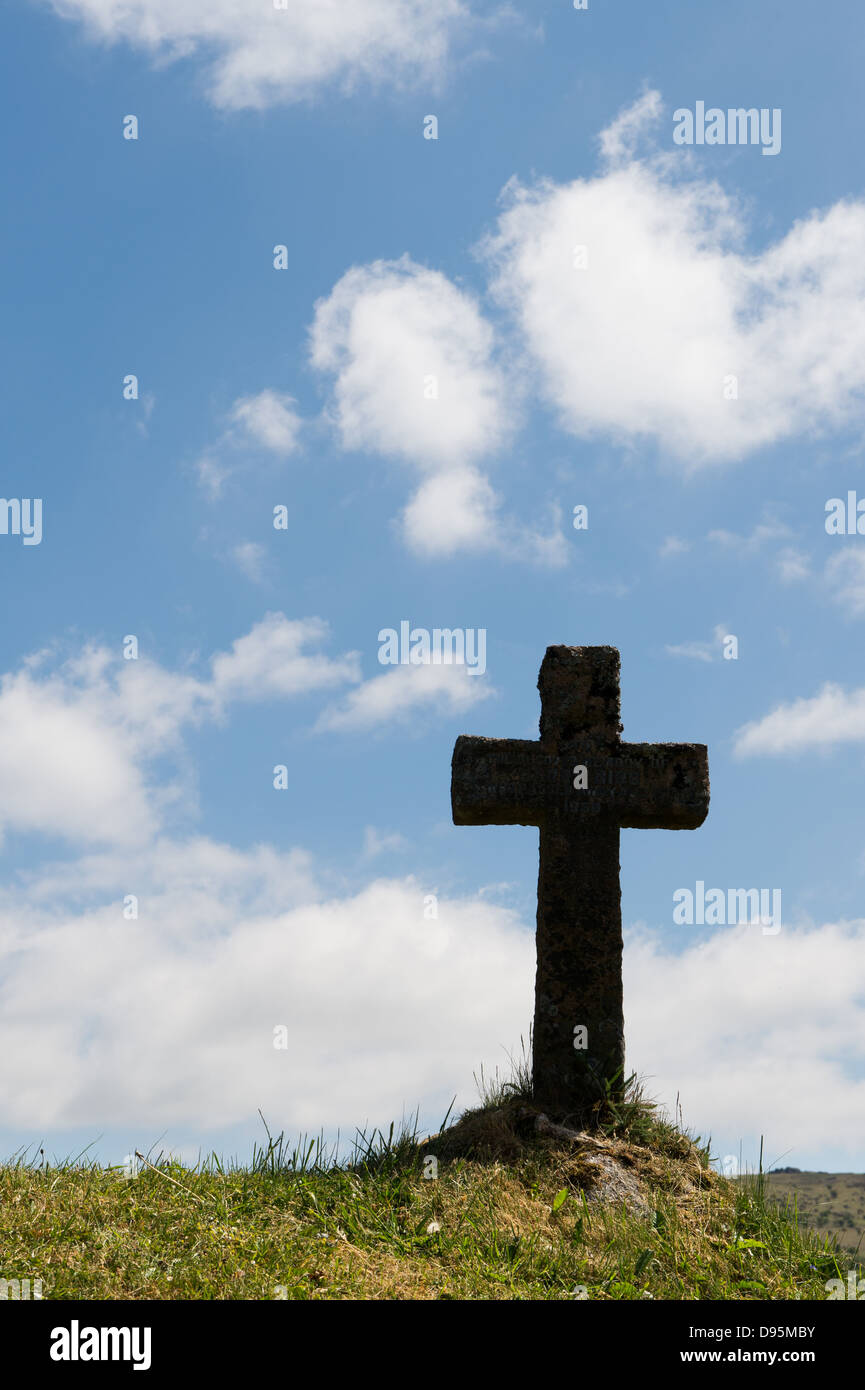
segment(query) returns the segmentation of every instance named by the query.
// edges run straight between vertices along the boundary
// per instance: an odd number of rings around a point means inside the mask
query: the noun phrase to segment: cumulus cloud
[[[360,680],[360,656],[356,651],[334,660],[318,650],[308,652],[307,648],[320,648],[330,635],[327,623],[317,618],[290,620],[282,613],[272,612],[254,626],[250,632],[234,642],[230,652],[217,654],[212,660],[212,691],[217,700],[246,699],[277,699]]]
[[[675,953],[661,945],[653,932],[639,931],[627,935],[624,964],[629,1066],[648,1076],[648,1092],[662,1097],[671,1112],[678,1094],[688,1123],[724,1146],[714,1152],[735,1152],[739,1138],[750,1139],[754,1164],[760,1135],[766,1136],[767,1161],[791,1150],[789,1161],[801,1167],[827,1163],[827,1150],[838,1167],[859,1161],[865,1139],[865,1009],[865,920],[784,929],[773,937],[749,927],[728,927]],[[674,1016],[667,1007],[670,998],[678,1001]]]
[[[272,0],[151,0],[48,0],[57,15],[83,22],[90,37],[109,43],[125,41],[160,61],[198,60],[204,67],[207,92],[215,106],[232,109],[257,108],[310,98],[327,86],[349,91],[362,83],[400,87],[419,82],[428,85],[442,78],[455,47],[469,34],[473,15],[465,0],[437,0],[433,6],[422,0],[314,0],[314,4],[282,0],[279,8]]]
[[[316,305],[309,338],[310,362],[333,383],[325,413],[345,450],[377,454],[404,464],[420,478],[399,519],[402,536],[414,552],[430,557],[481,550],[548,565],[565,564],[568,553],[554,502],[548,526],[510,520],[482,463],[500,455],[513,438],[531,393],[551,404],[563,429],[579,437],[603,436],[630,447],[649,439],[688,470],[728,461],[787,438],[861,424],[865,410],[865,268],[858,250],[865,237],[865,202],[849,200],[810,214],[756,255],[744,250],[749,229],[744,211],[719,184],[699,177],[688,151],[637,155],[663,112],[660,94],[649,90],[600,135],[602,165],[597,175],[562,184],[546,179],[527,187],[512,179],[495,229],[478,248],[489,277],[488,304],[443,274],[404,257],[352,267]],[[264,392],[236,403],[231,424],[268,447],[294,449],[300,424],[291,399]],[[746,553],[791,534],[786,525],[767,517],[747,536],[716,529],[711,540]],[[226,450],[215,449],[198,461],[202,481],[216,495],[224,482]],[[791,555],[779,562],[782,579],[800,578],[802,566]]]
[[[413,877],[375,879],[349,892],[333,893],[306,852],[257,846],[247,851],[201,838],[157,841],[141,851],[95,855],[31,873],[27,886],[0,892],[0,942],[7,964],[5,988],[15,1005],[0,1017],[0,1049],[17,1063],[0,1074],[0,1106],[8,1124],[48,1138],[64,1128],[85,1127],[95,1134],[120,1125],[145,1146],[165,1131],[168,1145],[183,1137],[193,1146],[220,1126],[253,1137],[259,1128],[257,1110],[288,1133],[387,1122],[418,1106],[435,1123],[456,1092],[458,1108],[474,1100],[471,1074],[482,1061],[490,1072],[528,1031],[535,966],[534,932],[492,892],[438,897],[438,918],[424,917],[425,884]],[[746,927],[728,927],[673,950],[644,928],[627,931],[624,961],[629,1066],[647,1077],[649,1091],[672,1109],[679,1093],[688,1122],[730,1152],[740,1137],[765,1135],[773,1154],[793,1149],[803,1167],[827,1150],[812,1121],[817,1112],[834,1154],[855,1157],[865,1140],[862,1068],[865,1057],[865,921],[784,929],[772,938]],[[138,920],[124,920],[121,899],[132,892],[140,899]],[[274,1030],[281,1028],[286,1046],[274,1048]],[[839,1050],[838,1019],[844,1019],[844,1046]]]
[[[458,1087],[468,1101],[472,1068],[502,1060],[501,1045],[513,1046],[530,1018],[534,949],[533,936],[507,908],[470,898],[440,897],[435,921],[424,918],[424,886],[413,879],[373,881],[349,896],[333,897],[312,880],[306,856],[258,847],[247,855],[206,840],[162,845],[119,873],[113,864],[87,866],[92,903],[73,912],[41,905],[45,894],[32,894],[22,920],[15,895],[0,901],[0,941],[10,965],[5,984],[16,1004],[0,1021],[0,1048],[21,1062],[0,1077],[0,1103],[7,1123],[47,1131],[64,1126],[132,1126],[147,1140],[168,1126],[197,1130],[257,1121],[257,1111],[290,1128],[364,1124],[371,1115],[384,1122],[424,1099],[447,1104]],[[139,919],[123,920],[121,892],[139,896]],[[287,1047],[274,1048],[274,1029],[285,1027]],[[62,871],[54,870],[53,889],[63,883]]]
[[[189,802],[182,780],[156,780],[152,771],[156,758],[181,752],[183,728],[218,716],[230,702],[281,699],[361,679],[357,653],[330,659],[321,649],[330,634],[321,619],[290,620],[282,613],[270,613],[231,647],[213,658],[209,678],[169,671],[142,653],[137,660],[124,660],[117,651],[94,645],[72,658],[50,666],[51,652],[38,653],[0,680],[0,834],[10,829],[58,836],[77,843],[140,844],[159,830],[170,807]]]
[[[438,272],[419,266],[406,256],[396,260],[351,269],[317,305],[309,339],[312,365],[334,378],[328,415],[345,449],[376,453],[399,460],[424,477],[399,519],[403,537],[411,549],[424,556],[447,556],[461,550],[489,551],[539,564],[561,565],[568,555],[554,510],[547,529],[519,524],[501,512],[501,499],[476,463],[500,449],[510,439],[518,419],[518,390],[499,364],[495,334],[473,297]]]
[[[50,652],[39,653],[0,681],[0,833],[10,829],[56,835],[79,842],[135,843],[153,834],[167,806],[182,796],[179,784],[153,785],[146,764],[162,754],[177,751],[180,726],[201,719],[212,699],[207,683],[185,674],[169,672],[146,658],[128,662],[106,648],[93,645],[49,670]]]
[[[743,249],[748,228],[742,210],[718,184],[694,176],[690,158],[637,159],[632,153],[636,136],[661,115],[656,93],[647,93],[602,135],[602,149],[610,163],[596,176],[560,185],[546,178],[529,187],[512,180],[495,233],[483,245],[493,272],[493,293],[516,325],[540,391],[554,407],[562,427],[580,438],[601,434],[627,443],[649,438],[691,468],[740,457],[751,450],[801,433],[854,425],[862,421],[865,380],[865,266],[858,251],[865,236],[865,202],[845,201],[801,219],[778,241],[754,256]]]
[[[485,476],[476,469],[469,467],[448,470],[434,475],[423,482],[404,509],[400,521],[406,543],[417,554],[428,557],[452,555],[461,550],[496,553],[510,559],[548,567],[559,567],[567,563],[568,549],[561,527],[561,507],[551,506],[547,529],[520,524],[501,510],[501,499]]]
[[[51,652],[37,653],[0,680],[0,837],[8,829],[59,836],[73,843],[139,847],[163,829],[169,812],[195,809],[181,771],[170,773],[155,760],[170,756],[180,765],[186,728],[224,717],[231,706],[241,703],[276,701],[357,686],[344,700],[325,706],[314,726],[320,730],[368,730],[380,724],[407,721],[419,710],[428,717],[459,714],[493,693],[485,674],[472,674],[465,663],[399,666],[363,682],[360,655],[356,650],[331,657],[325,649],[330,639],[328,624],[320,618],[291,619],[281,612],[269,612],[226,651],[214,653],[205,675],[169,671],[142,653],[137,660],[126,660],[106,647],[92,646],[70,660],[53,662]]]
[[[274,453],[286,455],[296,450],[302,421],[295,408],[296,402],[291,396],[266,389],[254,395],[240,398],[235,402],[231,412],[231,419],[253,440]]]
[[[461,549],[488,550],[497,549],[500,499],[486,477],[474,468],[458,468],[435,474],[424,482],[406,506],[402,518],[405,538],[411,549],[428,556],[452,554]]]
[[[718,184],[699,177],[688,151],[636,153],[652,141],[663,107],[659,93],[648,90],[600,135],[602,165],[596,176],[561,184],[545,178],[528,187],[511,180],[495,230],[478,247],[489,277],[487,305],[438,271],[403,258],[352,268],[317,305],[309,339],[312,364],[334,380],[327,413],[345,449],[376,453],[401,461],[423,476],[399,519],[405,541],[418,554],[446,557],[460,550],[490,551],[547,564],[563,564],[568,552],[556,518],[550,528],[513,523],[502,511],[500,495],[480,465],[510,442],[531,393],[551,404],[563,429],[581,438],[603,436],[630,447],[649,439],[688,470],[728,461],[789,437],[858,425],[865,414],[865,272],[858,248],[865,237],[865,202],[850,200],[810,214],[757,255],[744,250],[749,229],[742,207]],[[716,529],[711,540],[746,554],[791,533],[784,524],[767,517],[747,536]],[[790,552],[779,561],[782,579],[800,578],[803,567]]]
[[[40,681],[24,670],[4,677],[0,689],[0,830],[36,831],[91,842],[141,840],[156,830],[157,814],[146,791],[145,777],[138,758],[140,729],[134,718],[122,718],[106,680],[96,672],[91,682],[78,683],[72,672]]]
[[[475,674],[463,663],[450,664],[403,665],[395,666],[352,690],[340,703],[324,709],[315,726],[320,730],[360,730],[412,718],[419,710],[444,715],[459,714],[494,694],[484,674]]]
[[[844,743],[865,741],[865,687],[846,692],[840,685],[826,683],[815,697],[797,699],[779,706],[761,719],[747,723],[735,733],[734,753],[740,757],[765,754],[780,755],[795,753],[810,749],[828,749]]]
[[[510,398],[503,375],[494,360],[494,334],[474,299],[439,272],[426,269],[405,256],[398,261],[381,261],[347,271],[328,296],[318,301],[310,334],[310,355],[314,367],[335,375],[331,415],[345,449],[379,452],[430,472],[465,465],[495,449],[508,435],[512,421]]]
[[[222,496],[225,480],[245,464],[251,449],[265,450],[279,458],[286,458],[300,449],[299,438],[304,423],[297,411],[295,398],[268,388],[255,394],[237,398],[228,414],[228,425],[216,441],[210,445],[196,461],[195,467],[200,483],[214,500]]]

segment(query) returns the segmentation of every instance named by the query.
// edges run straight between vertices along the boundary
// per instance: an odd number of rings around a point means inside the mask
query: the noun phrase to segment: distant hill
[[[865,1258],[865,1173],[834,1173],[801,1171],[792,1167],[773,1170],[766,1178],[766,1192],[768,1197],[782,1205],[795,1199],[802,1223],[822,1236],[835,1235],[840,1245],[854,1252],[858,1246],[860,1257]]]

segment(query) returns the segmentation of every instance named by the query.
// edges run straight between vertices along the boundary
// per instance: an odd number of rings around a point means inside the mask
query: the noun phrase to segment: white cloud
[[[0,946],[7,962],[6,986],[16,1005],[0,1019],[0,1050],[17,1061],[0,1074],[0,1104],[6,1123],[48,1138],[63,1127],[131,1130],[145,1147],[168,1128],[167,1146],[182,1137],[193,1144],[218,1127],[258,1132],[257,1110],[289,1134],[387,1122],[416,1107],[438,1119],[456,1091],[458,1108],[475,1100],[470,1076],[482,1061],[490,1072],[528,1031],[535,966],[534,932],[490,893],[467,897],[438,896],[438,919],[424,918],[425,885],[413,878],[380,878],[340,897],[326,890],[306,853],[258,846],[246,853],[201,837],[51,866],[0,896]],[[773,1156],[793,1147],[803,1167],[831,1151],[856,1157],[865,1141],[865,1083],[856,1077],[865,1061],[865,921],[784,929],[772,938],[748,928],[727,927],[674,953],[644,929],[627,932],[624,958],[628,1061],[671,1110],[679,1093],[687,1122],[730,1151],[739,1136],[764,1134]],[[139,920],[122,919],[122,897],[139,896]],[[287,1028],[287,1049],[273,1049],[273,1029]],[[814,1113],[823,1116],[821,1135],[814,1135]]]
[[[506,908],[479,900],[439,897],[437,921],[424,919],[424,886],[412,879],[374,881],[351,896],[333,899],[311,881],[307,857],[259,847],[248,855],[202,840],[162,846],[119,874],[106,863],[102,903],[74,912],[34,904],[46,898],[37,892],[22,915],[15,895],[0,903],[0,941],[8,962],[6,984],[16,1002],[0,1023],[0,1049],[19,1060],[0,1077],[0,1103],[6,1123],[46,1132],[63,1125],[133,1127],[147,1143],[167,1126],[192,1131],[242,1123],[257,1124],[257,1110],[287,1129],[364,1125],[371,1115],[384,1122],[425,1099],[445,1108],[457,1088],[470,1100],[472,1071],[483,1058],[489,1067],[502,1059],[501,1045],[513,1047],[531,1015],[534,938]],[[122,919],[122,893],[139,896],[138,921]],[[288,1049],[273,1048],[274,1028],[288,1028]],[[99,862],[89,861],[89,881],[95,897],[99,884]],[[67,882],[77,884],[73,865]]]
[[[782,582],[789,583],[797,582],[810,577],[811,571],[809,558],[806,554],[791,547],[785,547],[776,558],[777,571]]]
[[[35,654],[0,680],[0,838],[8,829],[57,836],[77,844],[139,847],[165,828],[168,815],[195,811],[182,741],[185,728],[223,717],[231,704],[282,700],[336,689],[362,681],[359,652],[329,656],[324,649],[330,638],[328,624],[319,618],[292,619],[272,611],[223,651],[212,656],[209,674],[200,677],[167,670],[142,652],[137,660],[124,660],[119,652],[92,645],[71,660],[55,662],[50,651]],[[420,708],[428,715],[460,713],[493,693],[484,675],[470,675],[465,664],[396,668],[361,685],[343,702],[324,708],[316,728],[366,730],[382,722],[405,719]],[[173,758],[174,772],[159,764],[156,759]]]
[[[767,542],[791,536],[790,528],[777,520],[770,519],[756,524],[748,534],[741,534],[722,529],[715,529],[708,533],[707,539],[716,543],[727,549],[750,554],[759,551]]]
[[[372,859],[383,853],[397,853],[406,849],[408,844],[406,838],[398,832],[380,832],[375,827],[367,825],[365,829],[363,854],[365,859]]]
[[[601,434],[629,443],[648,437],[691,468],[731,458],[800,433],[861,424],[865,382],[865,265],[859,252],[865,236],[865,203],[846,200],[798,221],[782,239],[755,256],[742,250],[747,227],[741,210],[719,185],[694,177],[690,158],[628,159],[633,135],[661,109],[649,92],[602,136],[602,147],[618,161],[594,177],[561,185],[547,179],[527,188],[512,180],[496,234],[483,247],[495,271],[494,294],[515,320],[540,389],[557,411],[561,426],[581,438]],[[738,399],[725,399],[725,380],[737,377]],[[587,267],[575,268],[574,247],[587,247]]]
[[[93,38],[109,42],[126,41],[162,62],[197,59],[205,65],[208,96],[219,107],[239,109],[307,99],[329,85],[348,91],[362,83],[396,87],[437,82],[446,70],[454,46],[469,33],[472,15],[464,0],[437,0],[432,6],[424,0],[313,0],[312,4],[288,0],[280,10],[268,0],[93,0],[49,0],[55,12],[67,19],[82,21]]]
[[[494,450],[508,436],[512,421],[512,402],[503,375],[495,364],[493,332],[470,295],[457,288],[441,272],[425,269],[405,256],[398,261],[379,262],[347,271],[326,299],[318,300],[310,333],[310,355],[315,368],[334,374],[332,417],[346,449],[372,451],[403,460],[428,472],[461,467]]]
[[[645,139],[648,129],[660,120],[663,110],[660,92],[654,90],[648,90],[630,106],[625,108],[600,134],[599,141],[602,157],[610,165],[634,159],[639,143]]]
[[[282,613],[270,612],[245,635],[234,642],[230,653],[218,653],[212,661],[212,689],[218,700],[235,699],[251,700],[280,698],[326,688],[360,679],[360,654],[354,651],[334,660],[319,651],[305,649],[319,647],[328,639],[328,624],[317,618],[290,620]]]
[[[792,1148],[790,1162],[802,1167],[826,1163],[828,1151],[837,1166],[859,1160],[865,1140],[865,1007],[865,920],[802,929],[786,927],[773,937],[749,927],[727,927],[678,953],[662,948],[653,932],[628,933],[625,951],[625,992],[629,1066],[652,1078],[647,1089],[663,1098],[672,1114],[678,1094],[687,1123],[715,1140],[713,1152],[733,1152],[740,1136],[751,1138],[754,1163],[760,1134],[766,1136],[766,1162]],[[678,1001],[673,1013],[663,1001]],[[815,1132],[814,1115],[820,1115],[819,1133]]]
[[[676,536],[672,535],[665,538],[660,547],[658,553],[661,558],[667,558],[671,556],[686,553],[692,548],[692,543]]]
[[[9,829],[58,835],[74,840],[136,842],[155,832],[157,820],[136,755],[136,741],[128,737],[129,725],[115,708],[102,678],[81,688],[72,680],[54,677],[42,683],[24,671],[4,677],[0,692],[0,833]]]
[[[278,700],[327,691],[362,681],[359,652],[328,656],[329,626],[319,618],[292,619],[272,611],[224,651],[213,655],[208,676],[171,672],[142,653],[137,660],[123,660],[119,652],[92,645],[72,659],[53,663],[51,652],[36,653],[0,680],[0,824],[0,838],[8,829],[57,836],[82,845],[140,846],[163,829],[169,814],[195,810],[182,739],[186,727],[221,718],[232,703]],[[470,675],[464,664],[399,668],[361,684],[343,703],[325,707],[316,727],[331,729],[367,729],[386,721],[405,719],[420,708],[428,715],[460,713],[492,693],[484,675]],[[174,758],[174,773],[161,764],[156,780],[156,758]]]
[[[669,655],[682,656],[707,662],[711,662],[714,658],[711,643],[695,641],[676,645],[665,645],[665,650]]]
[[[665,645],[665,650],[669,655],[681,656],[706,662],[710,662],[721,658],[724,639],[728,632],[728,628],[723,624],[717,624],[713,630],[713,638],[708,641],[693,641],[675,645]]]
[[[460,714],[494,693],[484,674],[475,674],[463,663],[394,666],[381,675],[372,678],[349,693],[341,703],[324,709],[317,722],[317,730],[363,730],[385,723],[410,719],[421,709],[441,715]]]
[[[271,451],[280,455],[287,455],[295,451],[298,446],[298,435],[303,423],[295,408],[296,402],[292,397],[266,388],[256,395],[238,398],[231,411],[231,420],[241,427],[251,439]]]
[[[737,756],[744,757],[763,754],[776,755],[795,753],[814,748],[828,749],[843,743],[865,741],[865,687],[848,692],[836,684],[826,683],[815,697],[797,699],[779,706],[761,719],[747,723],[736,732],[734,750]]]
[[[350,269],[317,307],[310,335],[312,364],[335,377],[329,415],[345,448],[384,454],[426,474],[400,518],[409,548],[428,557],[483,550],[552,565],[565,563],[569,553],[556,519],[551,530],[514,523],[501,514],[501,499],[478,465],[510,440],[530,391],[551,402],[564,429],[580,437],[601,434],[625,444],[649,437],[691,469],[726,460],[794,435],[861,423],[865,395],[865,267],[857,250],[865,235],[865,202],[841,202],[796,224],[781,240],[755,256],[742,251],[747,230],[743,213],[719,185],[693,176],[693,163],[681,150],[639,160],[634,151],[663,113],[660,95],[649,90],[600,134],[603,167],[596,177],[561,185],[545,179],[528,189],[511,180],[496,231],[479,248],[491,274],[491,296],[516,326],[516,338],[494,330],[475,299],[437,271],[419,266],[408,257]],[[742,536],[718,528],[709,534],[715,543],[747,554],[792,533],[771,516]],[[788,548],[778,561],[782,580],[801,578],[805,564]],[[671,537],[660,553],[669,556],[685,544]]]
[[[448,556],[462,550],[495,552],[509,559],[550,567],[559,567],[567,563],[568,549],[561,527],[561,509],[555,505],[550,510],[549,529],[545,531],[517,523],[500,512],[501,501],[486,477],[471,467],[444,471],[425,480],[406,506],[400,520],[405,540],[411,549],[423,556]]]
[[[197,459],[194,466],[199,482],[212,500],[217,500],[222,494],[224,482],[232,470],[223,463],[215,452],[208,451]]]
[[[500,518],[497,513],[501,502],[486,477],[473,468],[460,468],[435,474],[424,482],[406,506],[401,520],[406,541],[411,549],[426,556],[449,555],[461,549],[491,550],[496,548]]]
[[[858,250],[865,237],[865,202],[842,201],[795,224],[781,240],[757,254],[746,254],[744,213],[719,185],[694,177],[692,162],[682,150],[640,160],[633,152],[663,111],[658,93],[649,91],[617,118],[600,137],[604,165],[596,177],[561,185],[545,179],[528,189],[511,180],[496,232],[480,246],[491,276],[490,297],[504,309],[517,336],[495,331],[476,298],[437,270],[420,266],[408,256],[351,268],[317,304],[310,332],[311,364],[334,379],[326,415],[345,449],[398,459],[423,476],[400,517],[403,537],[413,551],[431,557],[478,549],[549,565],[564,564],[569,554],[553,505],[553,528],[515,522],[502,515],[500,497],[479,465],[509,444],[532,391],[554,405],[562,428],[580,437],[601,434],[625,444],[649,437],[691,469],[729,459],[795,435],[861,424],[865,394],[865,269]],[[768,517],[743,536],[717,528],[709,539],[745,554],[791,534],[787,526]],[[802,565],[789,550],[779,561],[781,579],[801,578]],[[208,454],[200,466],[205,483],[220,486],[219,467]],[[588,250],[585,268],[574,265],[577,246]]]
[[[202,894],[214,893],[222,906],[212,914],[206,906],[193,919],[202,926],[210,916],[215,933],[231,921],[231,913],[240,899],[255,912],[316,900],[323,892],[308,852],[299,848],[282,852],[265,843],[243,851],[201,835],[183,840],[160,836],[143,845],[93,851],[73,860],[44,864],[23,874],[28,907],[51,908],[55,915],[61,902],[60,915],[72,904],[79,905],[91,899],[119,898],[137,883],[146,897],[158,898],[163,905]],[[7,908],[16,898],[16,889],[0,889],[0,906],[6,897]]]
[[[247,463],[250,449],[262,449],[284,459],[299,450],[299,438],[304,422],[296,410],[294,397],[266,388],[258,393],[236,399],[228,414],[228,425],[216,441],[207,448],[194,464],[199,481],[214,501],[221,497],[226,479]]]
[[[755,555],[770,543],[791,538],[793,534],[789,526],[772,517],[768,517],[744,533],[738,533],[723,529],[716,529],[709,532],[706,539],[737,557],[750,557]],[[789,543],[773,554],[771,562],[781,582],[786,584],[799,582],[811,576],[810,556]]]
[[[438,272],[422,268],[407,258],[351,269],[336,285],[328,298],[318,301],[310,336],[310,354],[314,367],[335,377],[328,415],[345,449],[378,453],[405,462],[425,477],[399,518],[403,538],[412,550],[427,557],[448,556],[462,550],[487,551],[542,565],[562,565],[568,556],[555,507],[547,530],[521,524],[500,513],[500,498],[476,462],[500,449],[510,437],[518,419],[517,389],[497,364],[494,333],[473,298]]]
[[[156,397],[153,392],[147,391],[140,397],[138,411],[139,417],[136,421],[136,429],[145,438],[149,437],[149,423],[156,404]]]
[[[142,653],[137,660],[124,660],[119,652],[95,645],[50,669],[51,652],[38,653],[0,681],[0,836],[8,829],[54,835],[82,844],[139,845],[159,831],[169,810],[189,806],[190,796],[183,777],[155,782],[152,764],[157,757],[180,754],[183,727],[219,716],[229,702],[279,699],[360,680],[359,658],[355,652],[332,659],[319,650],[328,638],[327,624],[318,619],[289,620],[282,613],[270,613],[226,652],[213,657],[210,679],[169,671]]]
[[[262,581],[263,575],[263,567],[266,554],[265,548],[258,542],[242,542],[233,547],[231,554],[234,561],[243,574],[252,581],[257,583]]]
[[[846,611],[849,616],[858,617],[865,615],[865,554],[857,548],[846,547],[829,559],[825,568],[824,577],[832,595],[833,600]]]

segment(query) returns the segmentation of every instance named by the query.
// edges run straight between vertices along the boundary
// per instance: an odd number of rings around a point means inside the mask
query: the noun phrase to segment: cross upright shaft
[[[625,1077],[619,841],[620,827],[695,829],[705,820],[709,801],[708,762],[705,744],[631,744],[620,741],[620,655],[614,647],[548,647],[540,672],[540,741],[460,737],[455,745],[452,768],[452,816],[457,825],[510,824],[536,825],[540,830],[537,930],[537,966],[533,1036],[533,1082],[536,1102],[562,1115],[583,1111],[610,1085],[619,1092]]]

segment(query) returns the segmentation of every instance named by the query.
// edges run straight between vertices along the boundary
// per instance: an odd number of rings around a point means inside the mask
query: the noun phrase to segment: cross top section
[[[540,734],[542,743],[551,750],[567,748],[577,742],[583,745],[588,741],[601,747],[618,744],[622,728],[620,713],[620,656],[617,649],[608,646],[590,647],[549,646],[540,669],[538,684],[541,700]]]
[[[452,804],[455,825],[514,824],[542,826],[557,823],[579,831],[605,820],[620,827],[681,829],[698,827],[707,815],[709,799],[707,750],[704,744],[632,744],[621,740],[619,683],[620,657],[615,647],[548,647],[538,680],[542,706],[539,740],[499,739],[461,736],[455,744],[452,767]]]

